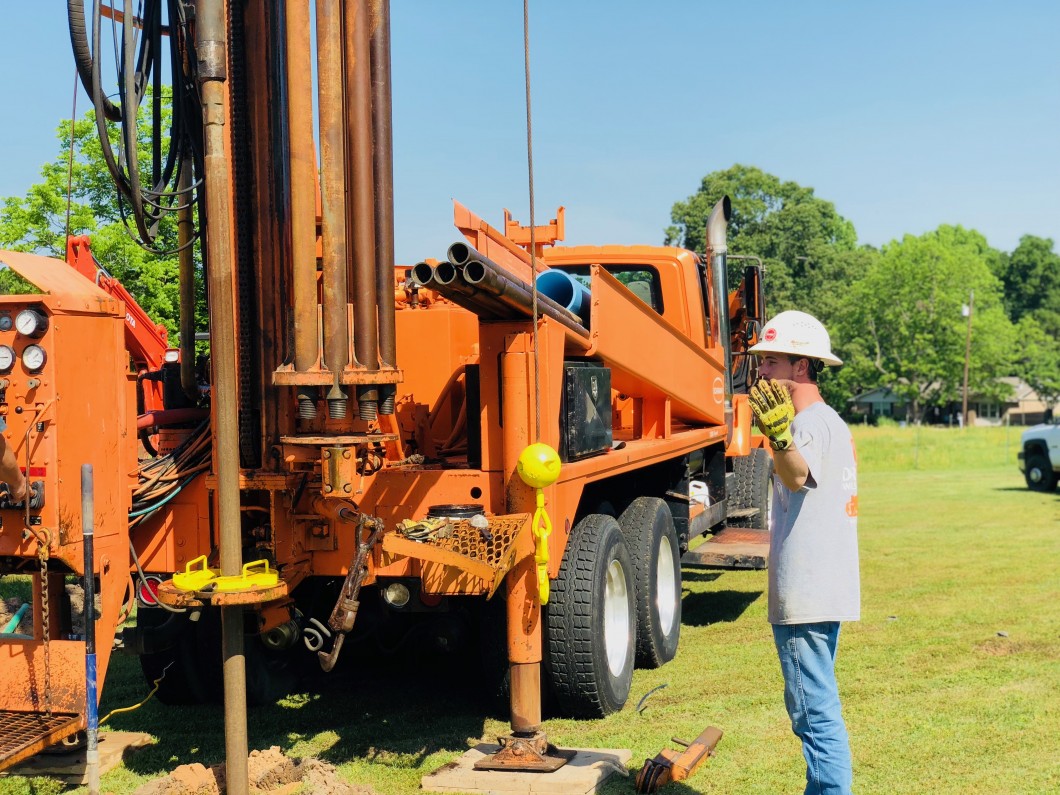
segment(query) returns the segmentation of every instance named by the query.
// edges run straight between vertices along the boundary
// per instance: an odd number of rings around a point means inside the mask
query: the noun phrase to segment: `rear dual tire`
[[[626,509],[618,520],[631,553],[633,563],[637,618],[636,666],[643,668],[658,668],[675,658],[679,644],[681,625],[681,578],[679,545],[670,509],[663,499],[652,497],[639,497]]]
[[[621,527],[612,516],[591,513],[578,522],[573,529],[557,578],[552,581],[550,600],[546,609],[548,636],[548,671],[558,708],[563,714],[581,718],[599,718],[622,709],[629,697],[635,658],[636,612],[633,566]]]

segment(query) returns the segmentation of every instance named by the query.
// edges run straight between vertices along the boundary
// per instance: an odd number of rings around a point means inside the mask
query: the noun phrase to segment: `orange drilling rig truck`
[[[0,571],[33,577],[34,632],[0,637],[0,722],[5,766],[86,726],[85,639],[71,624],[63,582],[78,576],[98,594],[85,613],[100,640],[95,675],[102,689],[113,644],[139,655],[146,679],[170,702],[224,701],[229,751],[246,741],[245,704],[282,695],[306,659],[324,676],[345,649],[394,644],[408,634],[507,649],[500,673],[510,700],[511,733],[495,764],[550,764],[540,709],[545,689],[567,715],[598,717],[624,707],[635,665],[661,667],[677,654],[681,625],[681,557],[694,538],[763,517],[769,455],[752,441],[747,396],[752,345],[764,312],[761,273],[753,266],[730,291],[725,233],[730,203],[719,201],[708,224],[705,256],[673,247],[562,247],[564,209],[545,227],[522,226],[507,216],[499,230],[457,203],[457,240],[442,256],[404,267],[394,264],[388,0],[316,0],[314,41],[309,3],[147,0],[138,19],[97,2],[70,1],[70,36],[129,228],[145,244],[181,252],[181,344],[174,349],[93,258],[85,238],[71,238],[68,264],[26,253],[0,252],[0,261],[35,289],[0,297],[0,408],[7,438],[35,491],[27,504],[0,503]],[[122,68],[116,97],[102,88],[100,30],[118,30]],[[195,294],[206,286],[210,327],[195,329]],[[153,119],[152,144],[138,146],[137,120]],[[195,334],[208,332],[209,356],[196,366]],[[94,524],[92,559],[85,559],[85,526]],[[165,239],[168,213],[179,218],[175,239]],[[78,473],[88,463],[94,474],[87,492]],[[159,111],[162,96],[173,97],[170,115]],[[122,627],[138,601],[136,627]]]

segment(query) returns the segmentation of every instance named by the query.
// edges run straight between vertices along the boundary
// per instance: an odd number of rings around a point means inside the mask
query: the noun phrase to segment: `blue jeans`
[[[785,683],[785,703],[792,725],[792,729],[802,742],[807,767],[805,795],[849,795],[852,791],[852,766],[848,736],[843,720],[834,668],[840,625],[839,621],[808,624],[773,625],[774,638]]]

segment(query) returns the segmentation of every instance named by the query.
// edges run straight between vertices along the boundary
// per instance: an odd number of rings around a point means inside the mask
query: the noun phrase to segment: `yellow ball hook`
[[[560,477],[561,461],[555,450],[543,443],[535,443],[525,449],[518,458],[517,469],[520,478],[529,486],[536,489],[536,510],[534,515],[532,528],[535,538],[535,554],[540,604],[547,604],[549,597],[549,588],[548,567],[549,557],[547,540],[552,531],[552,525],[545,508],[544,488],[553,484]]]

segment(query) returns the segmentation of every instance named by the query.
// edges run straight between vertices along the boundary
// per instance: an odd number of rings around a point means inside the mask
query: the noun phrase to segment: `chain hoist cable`
[[[50,606],[48,580],[48,570],[49,542],[38,542],[38,555],[40,563],[41,591],[41,622],[44,658],[44,705],[46,713],[52,716],[50,648]]]
[[[75,66],[75,75],[71,118],[70,137],[70,143],[68,161],[68,176],[64,249],[70,234],[70,224],[72,200],[72,182],[75,142],[75,131],[77,107],[77,100],[78,88],[80,81],[80,77]]]
[[[534,179],[533,159],[530,67],[529,30],[529,0],[523,1],[524,42],[524,60],[528,169],[529,195],[531,287],[532,298],[535,413],[535,442],[541,442],[541,416],[540,371],[538,339],[538,298],[536,256]]]

